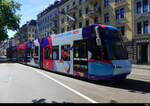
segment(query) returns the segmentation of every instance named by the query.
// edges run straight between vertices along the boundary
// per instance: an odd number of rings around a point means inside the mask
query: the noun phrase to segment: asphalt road
[[[0,65],[0,103],[150,103],[150,75],[148,70],[144,70],[142,74],[142,70],[134,69],[133,70],[132,74],[130,75],[126,81],[119,83],[121,82],[114,83],[116,82],[104,81],[106,82],[100,81],[92,81],[77,79],[49,72],[34,68],[26,66],[19,64],[9,64],[5,63]]]

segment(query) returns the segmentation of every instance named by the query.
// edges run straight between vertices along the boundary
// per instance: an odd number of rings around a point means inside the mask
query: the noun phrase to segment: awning
[[[21,45],[17,46],[17,49],[20,50],[25,50],[26,48],[26,44],[19,44]]]

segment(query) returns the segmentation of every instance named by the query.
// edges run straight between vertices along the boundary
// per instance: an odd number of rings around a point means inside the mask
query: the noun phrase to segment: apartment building
[[[63,33],[64,32],[79,28],[87,26],[91,24],[98,23],[100,23],[100,4],[98,3],[99,1],[95,3],[91,2],[94,0],[64,0],[65,2],[61,5],[60,5],[59,9],[62,14],[61,13],[59,21],[60,27],[59,32]]]
[[[47,7],[47,8],[37,15],[37,38],[42,38],[52,35],[50,34],[55,34],[59,33],[59,29],[58,31],[59,27],[58,29],[59,26],[58,21],[59,23],[58,19],[59,21],[58,11],[59,13],[58,8],[60,3],[59,1],[55,1],[55,3]]]
[[[133,11],[134,17],[133,23],[134,31],[134,36],[133,40],[134,44],[134,56],[136,60],[136,63],[139,64],[150,64],[150,0],[135,0],[133,1],[134,13]]]
[[[34,40],[36,35],[36,29],[37,31],[36,26],[36,20],[31,20],[26,23],[27,24],[22,25],[22,26],[16,34],[14,35],[15,41],[17,44],[29,42]]]
[[[35,38],[41,38],[55,34],[66,32],[75,29],[87,26],[91,24],[103,24],[115,26],[119,28],[123,37],[129,53],[129,57],[132,62],[135,63],[149,63],[150,65],[150,37],[149,39],[150,31],[150,1],[148,0],[62,0],[58,1],[55,1],[55,3],[51,5],[43,11],[37,15],[37,35],[39,35]]]
[[[36,37],[36,33],[37,29],[36,28],[36,20],[29,20],[31,21],[27,22],[27,41],[34,41],[34,40]]]

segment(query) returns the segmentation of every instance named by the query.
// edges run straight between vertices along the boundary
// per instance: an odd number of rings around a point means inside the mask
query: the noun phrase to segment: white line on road
[[[92,103],[99,103],[86,96],[77,91],[62,83],[51,77],[46,74],[44,74],[44,73],[37,70],[35,70],[36,72],[46,77],[51,80],[52,80],[57,83],[71,91],[85,99]]]

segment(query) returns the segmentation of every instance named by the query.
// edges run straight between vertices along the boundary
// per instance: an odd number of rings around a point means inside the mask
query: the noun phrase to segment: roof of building
[[[52,10],[63,4],[68,1],[70,0],[59,0],[61,1],[56,0],[54,3],[54,4],[48,6],[48,7],[36,16],[41,17],[43,16]]]

